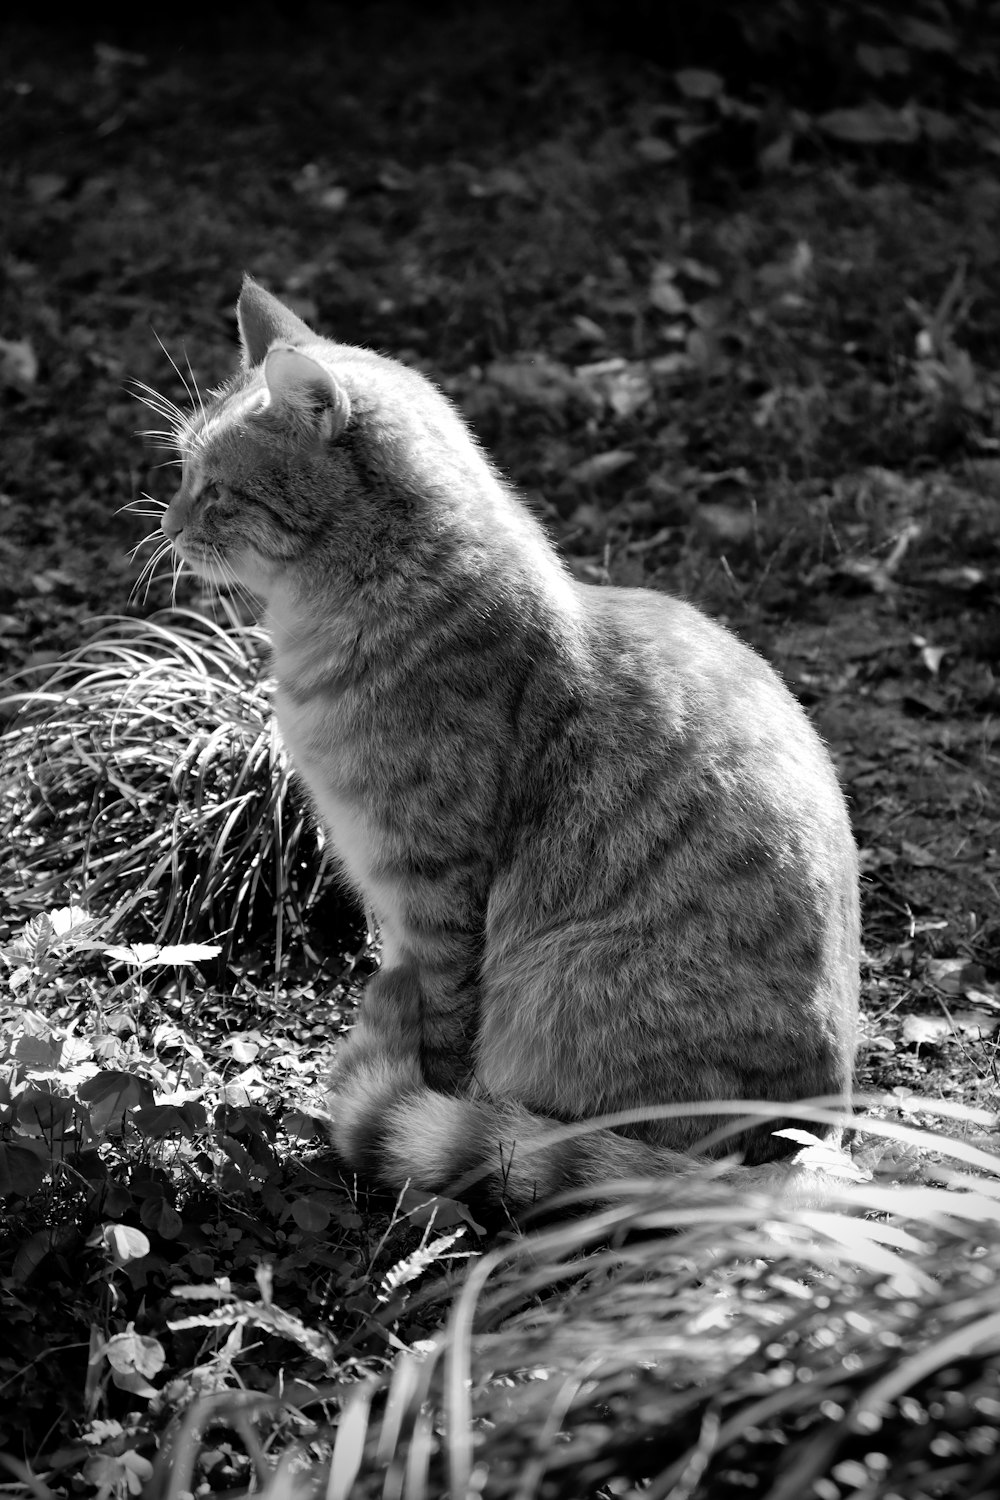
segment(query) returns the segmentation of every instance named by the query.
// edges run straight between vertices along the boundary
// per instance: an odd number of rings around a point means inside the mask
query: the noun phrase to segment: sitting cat
[[[379,921],[383,957],[331,1076],[335,1142],[348,1165],[385,1183],[443,1190],[478,1176],[480,1190],[516,1211],[559,1188],[691,1168],[693,1147],[733,1116],[708,1112],[594,1130],[543,1148],[555,1124],[644,1106],[751,1099],[780,1102],[849,1093],[858,993],[859,921],[856,855],[843,798],[827,752],[799,706],[762,658],[691,606],[656,592],[575,583],[529,510],[490,465],[453,406],[423,375],[370,351],[325,340],[248,277],[237,305],[243,353],[242,371],[177,433],[184,478],[162,521],[176,552],[202,576],[248,589],[265,601],[273,646],[278,726],[350,882]],[[758,1164],[779,1153],[771,1120],[712,1148]]]

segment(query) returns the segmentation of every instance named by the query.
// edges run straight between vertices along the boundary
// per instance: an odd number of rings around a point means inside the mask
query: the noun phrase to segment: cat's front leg
[[[393,964],[378,971],[368,982],[361,999],[358,1018],[349,1036],[340,1044],[328,1080],[333,1139],[347,1165],[376,1177],[388,1111],[433,1089],[453,1097],[471,1078],[475,1001],[462,984],[445,985],[425,975],[413,964]]]
[[[349,1036],[340,1044],[329,1079],[334,1096],[352,1085],[352,1077],[360,1071],[391,1069],[403,1081],[408,1078],[447,1092],[459,1092],[471,1078],[478,1011],[476,988],[464,967],[450,965],[444,970],[423,969],[414,962],[396,962],[380,969],[366,984],[360,1001],[358,1018]]]

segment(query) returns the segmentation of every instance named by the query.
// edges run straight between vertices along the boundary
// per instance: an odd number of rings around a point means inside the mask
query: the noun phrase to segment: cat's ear
[[[263,360],[271,344],[278,340],[291,345],[314,341],[316,336],[303,321],[275,297],[254,281],[249,275],[245,275],[236,310],[243,356],[244,369],[256,366]]]
[[[350,402],[346,391],[322,365],[309,356],[287,345],[278,345],[267,351],[263,368],[271,409],[325,441],[334,441],[344,431],[350,416]]]

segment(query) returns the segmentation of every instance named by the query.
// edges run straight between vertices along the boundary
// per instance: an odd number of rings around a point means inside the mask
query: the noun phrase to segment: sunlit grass
[[[740,1195],[709,1177],[633,1184],[607,1209],[503,1242],[470,1266],[437,1336],[414,1341],[409,1329],[442,1301],[433,1288],[385,1313],[399,1350],[386,1376],[358,1383],[348,1369],[301,1395],[294,1416],[248,1406],[244,1392],[218,1398],[214,1416],[239,1432],[256,1423],[258,1457],[276,1422],[285,1435],[256,1473],[268,1500],[358,1500],[391,1494],[417,1500],[481,1494],[511,1500],[649,1495],[699,1500],[748,1494],[782,1500],[803,1496],[985,1496],[1000,1462],[1000,1318],[995,1295],[1000,1265],[1000,1157],[881,1119],[880,1131],[937,1158],[933,1183],[851,1185],[821,1209],[797,1210],[763,1195]],[[198,1424],[188,1420],[175,1474],[195,1471]],[[339,1407],[332,1425],[321,1414]]]
[[[112,618],[91,639],[67,656],[39,690],[25,694],[20,713],[0,740],[0,845],[5,849],[0,875],[9,912],[22,919],[68,897],[105,914],[109,925],[135,938],[176,944],[215,936],[227,958],[234,947],[264,947],[278,970],[292,950],[314,957],[308,918],[329,879],[321,834],[294,786],[269,708],[264,632],[247,625],[221,626],[193,612],[174,611],[143,620]]]

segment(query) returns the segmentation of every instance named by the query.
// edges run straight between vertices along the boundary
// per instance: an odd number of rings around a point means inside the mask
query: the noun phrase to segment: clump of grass
[[[392,1495],[408,1500],[481,1495],[496,1500],[608,1500],[612,1496],[682,1500],[805,1500],[984,1497],[995,1493],[1000,1471],[1000,1155],[882,1118],[869,1118],[864,1128],[898,1142],[911,1163],[931,1157],[922,1181],[851,1184],[820,1209],[801,1209],[762,1195],[739,1194],[707,1172],[681,1180],[622,1184],[620,1198],[601,1212],[538,1230],[498,1246],[470,1266],[439,1334],[414,1336],[445,1293],[432,1287],[384,1311],[397,1353],[388,1375],[360,1382],[346,1369],[297,1398],[297,1422],[309,1425],[308,1449],[298,1439],[257,1467],[264,1500],[367,1500]],[[176,1473],[193,1473],[199,1436],[191,1424]],[[218,1420],[246,1438],[242,1416],[219,1411]],[[332,1431],[322,1420],[332,1407],[340,1409]],[[962,1116],[960,1106],[940,1106],[943,1116]]]
[[[472,1268],[444,1332],[427,1353],[398,1359],[382,1406],[370,1387],[352,1392],[341,1421],[341,1461],[359,1472],[353,1490],[338,1475],[327,1494],[376,1495],[390,1467],[407,1476],[405,1496],[478,1493],[514,1499],[620,1494],[707,1500],[750,1493],[773,1500],[839,1500],[840,1495],[985,1495],[1000,1475],[1000,1318],[995,1297],[1000,1261],[1000,1158],[955,1141],[923,1137],[937,1154],[989,1177],[944,1169],[945,1186],[851,1185],[843,1203],[808,1212],[745,1196],[712,1182],[628,1185],[618,1206],[494,1251]]]
[[[162,944],[215,939],[221,943],[224,962],[234,948],[263,950],[278,971],[294,953],[316,960],[310,919],[329,881],[321,832],[296,793],[269,708],[264,634],[252,625],[222,626],[194,613],[177,609],[143,620],[116,617],[62,661],[41,689],[24,695],[21,712],[0,739],[0,877],[9,914],[24,919],[67,897],[107,914],[107,927]]]

